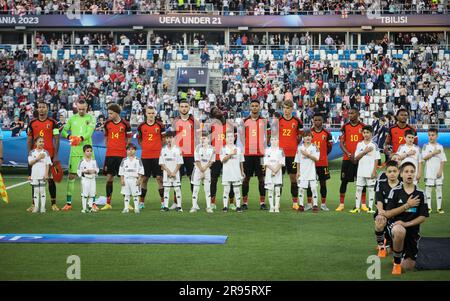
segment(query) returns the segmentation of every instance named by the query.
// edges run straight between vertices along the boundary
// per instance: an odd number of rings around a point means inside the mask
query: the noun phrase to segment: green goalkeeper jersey
[[[66,139],[69,135],[83,137],[84,140],[77,146],[71,146],[70,156],[83,156],[83,146],[88,144],[92,146],[92,136],[95,129],[96,121],[95,117],[89,114],[85,114],[84,116],[80,116],[79,114],[75,114],[70,117],[67,122],[64,126],[61,134]]]

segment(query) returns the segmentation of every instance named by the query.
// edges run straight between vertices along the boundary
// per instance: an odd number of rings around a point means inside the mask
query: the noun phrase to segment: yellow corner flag
[[[4,182],[3,178],[1,174],[0,172],[0,194],[4,202],[9,203],[9,199]]]

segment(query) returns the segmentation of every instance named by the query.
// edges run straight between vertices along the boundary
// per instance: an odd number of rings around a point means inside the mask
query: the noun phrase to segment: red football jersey
[[[347,122],[341,129],[342,133],[340,138],[344,143],[345,146],[350,153],[354,154],[357,146],[358,142],[363,141],[362,129],[365,125],[361,122],[359,122],[355,125],[354,126],[349,122]],[[344,153],[343,161],[344,160],[349,160],[350,158]]]
[[[401,145],[406,143],[405,138],[405,132],[408,130],[413,130],[416,134],[416,130],[412,127],[409,125],[407,125],[403,128],[401,128],[397,125],[393,125],[389,130],[389,137],[392,147],[392,153],[396,153],[398,149]],[[414,142],[416,144],[418,143],[418,139],[416,135]]]
[[[175,130],[176,134],[175,141],[175,145],[179,147],[182,151],[182,155],[188,157],[194,157],[195,143],[195,122],[193,116],[189,114],[189,118],[187,120],[183,120],[179,116],[175,121]]]
[[[235,128],[233,125],[229,124],[223,124],[216,122],[215,122],[211,124],[211,143],[214,148],[215,148],[216,156],[216,161],[220,161],[220,154],[222,147],[226,145],[226,136],[227,130],[232,131],[235,133],[235,137],[236,135]]]
[[[328,130],[324,129],[318,132],[313,128],[311,131],[312,135],[313,135],[312,142],[316,145],[319,150],[320,154],[319,160],[316,162],[316,166],[328,166],[328,157],[329,149],[331,152],[332,144],[333,144],[332,137],[331,133]]]
[[[111,120],[106,121],[104,125],[105,134],[106,142],[106,155],[107,157],[111,156],[126,157],[126,151],[127,139],[131,138],[132,134],[131,127],[129,123],[122,118],[118,123],[115,123]]]
[[[263,156],[265,147],[265,138],[271,135],[266,135],[268,130],[267,127],[267,120],[259,116],[256,120],[252,119],[250,116],[244,119],[245,135],[245,147],[244,156]]]
[[[53,160],[54,152],[53,136],[60,134],[58,128],[57,123],[53,118],[48,118],[41,122],[38,118],[31,120],[27,132],[28,136],[32,137],[33,140],[39,136],[44,137],[44,148],[49,154]],[[54,130],[58,130],[58,132],[54,132]],[[34,148],[37,146],[35,145],[32,147]]]
[[[295,157],[298,148],[299,138],[301,135],[303,124],[301,120],[297,117],[293,117],[290,119],[285,119],[283,116],[279,118],[279,144],[280,148],[282,148],[284,152],[286,157]]]
[[[156,121],[152,124],[145,122],[139,125],[137,130],[138,132],[138,139],[140,142],[142,151],[141,156],[142,159],[155,159],[159,158],[162,147],[162,133],[164,129],[163,125],[160,122]]]

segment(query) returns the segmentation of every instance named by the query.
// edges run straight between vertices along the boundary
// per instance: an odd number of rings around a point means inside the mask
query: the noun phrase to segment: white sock
[[[299,206],[304,206],[304,189],[300,187],[299,186],[299,191],[298,189],[299,193],[298,198]]]
[[[442,209],[442,185],[437,185],[436,188],[436,197],[437,205],[437,209]]]
[[[279,209],[280,207],[281,192],[281,188],[282,187],[279,186],[275,187],[275,209]]]
[[[182,187],[178,186],[174,188],[176,195],[177,205],[180,209],[182,206],[182,201],[181,188]]]
[[[93,204],[93,197],[89,197],[88,200],[88,204],[89,208],[92,208]]]
[[[369,186],[368,189],[369,205],[369,210],[372,210],[373,209],[374,199],[375,195],[374,186]]]
[[[164,187],[164,207],[168,208],[169,198],[170,191],[170,187]]]
[[[82,196],[82,206],[83,210],[86,210],[87,202],[87,198],[84,196]]]
[[[269,199],[270,209],[274,209],[274,190],[270,189],[267,189],[267,194]]]
[[[139,211],[139,198],[137,197],[133,197],[134,199],[134,206],[136,212],[136,210]]]
[[[223,188],[223,207],[226,208],[228,207],[228,201],[230,189],[231,188],[230,185],[224,185]]]
[[[430,186],[426,186],[426,193],[425,191],[426,199],[426,203],[429,209],[433,208],[431,206],[432,189],[432,187]]]
[[[193,186],[192,199],[192,208],[197,208],[198,206],[198,195],[200,188],[200,186],[196,185]],[[205,185],[204,185],[205,187],[207,186]]]
[[[356,203],[355,206],[358,210],[359,209],[361,205],[361,201],[363,188],[362,186],[357,186],[356,189],[356,201],[355,199]]]
[[[317,186],[315,185],[311,185],[311,189],[313,200],[313,206],[318,206],[318,197]]]
[[[129,199],[130,201],[129,196],[125,196],[124,201],[124,209],[128,209],[129,203]]]
[[[40,202],[41,204],[40,211],[43,212],[45,211],[46,197],[46,187],[44,186],[40,186],[39,190],[40,192]]]
[[[206,205],[208,209],[209,208],[211,207],[211,198],[210,187],[210,183],[206,183],[206,185],[204,182],[204,189],[206,201]]]
[[[240,207],[241,205],[241,189],[240,191],[241,187],[239,186],[233,186],[233,189],[235,196],[236,207]]]
[[[38,186],[34,186],[33,189],[33,200],[34,206],[36,210],[39,208],[39,188]]]

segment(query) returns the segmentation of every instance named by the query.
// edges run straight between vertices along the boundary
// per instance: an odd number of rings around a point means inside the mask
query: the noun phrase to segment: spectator
[[[14,137],[19,137],[24,127],[23,123],[24,122],[20,121],[19,116],[16,115],[14,118],[14,121],[10,124],[11,136]]]

